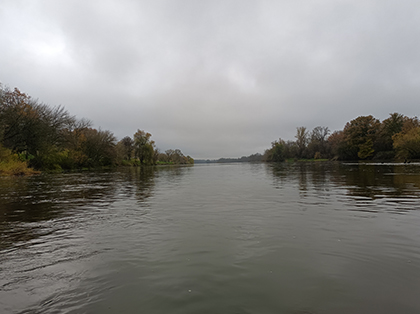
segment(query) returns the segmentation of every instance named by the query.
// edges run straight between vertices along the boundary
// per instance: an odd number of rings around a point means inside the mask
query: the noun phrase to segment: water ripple
[[[374,313],[420,313],[417,293],[420,288],[419,202],[420,178],[417,165],[411,166],[395,164],[286,163],[277,165],[254,164],[206,165],[191,167],[170,167],[46,175],[29,178],[0,178],[0,293],[0,313],[131,313],[141,311],[149,313]]]

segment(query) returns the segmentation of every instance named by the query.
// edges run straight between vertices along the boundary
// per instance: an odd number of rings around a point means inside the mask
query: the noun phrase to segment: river
[[[126,168],[112,171],[48,174],[29,177],[0,177],[0,313],[169,313],[173,314],[238,313],[346,314],[351,313],[420,313],[420,164],[307,162],[274,164],[251,163],[213,164],[177,167]]]

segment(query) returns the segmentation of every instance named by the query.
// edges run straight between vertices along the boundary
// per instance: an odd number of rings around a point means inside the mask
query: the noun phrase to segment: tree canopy
[[[420,159],[420,123],[417,117],[408,117],[398,113],[391,113],[389,117],[382,122],[371,115],[365,116],[360,116],[350,121],[344,126],[343,130],[338,130],[331,133],[328,127],[317,126],[310,132],[304,127],[298,127],[295,137],[297,141],[287,141],[281,140],[273,142],[271,148],[266,150],[263,158],[267,161],[280,161],[286,159],[318,159],[323,158],[327,159],[348,160],[386,160],[395,159],[399,160]],[[283,156],[280,158],[275,156]]]
[[[25,163],[29,166],[39,169],[55,170],[99,167],[119,165],[153,165],[160,162],[179,163],[194,163],[193,158],[184,156],[180,150],[175,150],[175,157],[169,159],[165,156],[164,160],[159,160],[160,155],[155,143],[151,138],[151,134],[139,129],[132,137],[126,136],[119,143],[111,131],[92,128],[92,122],[86,119],[78,120],[61,106],[53,107],[39,102],[16,88],[11,90],[0,85],[0,151],[0,163],[13,160]]]

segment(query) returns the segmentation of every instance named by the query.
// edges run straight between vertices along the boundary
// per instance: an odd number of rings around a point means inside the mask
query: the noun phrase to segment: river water
[[[252,163],[195,165],[186,167],[127,168],[113,171],[54,174],[15,178],[0,177],[0,313],[201,313],[290,313],[294,314],[377,313],[420,313],[420,164],[319,163],[252,164]]]

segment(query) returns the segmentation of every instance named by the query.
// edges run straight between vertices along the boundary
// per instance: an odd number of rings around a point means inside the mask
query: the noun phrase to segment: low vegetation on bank
[[[1,146],[0,147],[0,175],[31,175],[40,173],[28,167],[28,163],[20,158],[17,154],[13,154],[12,151]]]
[[[7,175],[15,175],[34,174],[39,170],[59,171],[65,170],[117,166],[132,166],[166,164],[190,164],[194,162],[193,158],[186,156],[178,149],[160,152],[151,138],[151,134],[141,130],[137,131],[132,138],[127,136],[119,142],[111,131],[92,128],[92,123],[85,119],[78,120],[61,106],[54,107],[38,102],[16,88],[12,90],[0,85],[0,174]]]

